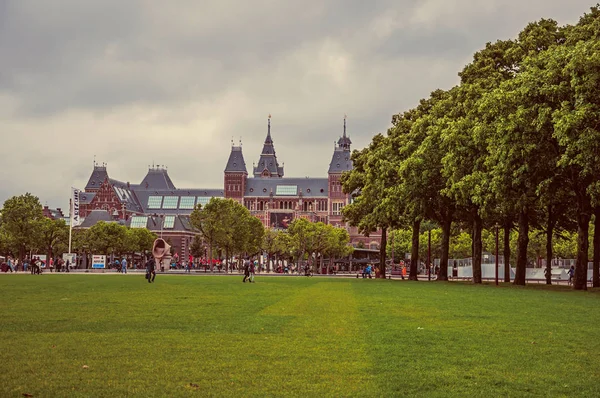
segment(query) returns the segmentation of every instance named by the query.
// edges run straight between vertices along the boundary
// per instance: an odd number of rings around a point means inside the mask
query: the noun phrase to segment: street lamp
[[[499,226],[497,222],[495,225],[495,241],[496,245],[495,250],[495,283],[497,287],[499,283],[498,281],[499,261],[498,257],[499,241]],[[506,266],[506,260],[505,262],[505,268]]]

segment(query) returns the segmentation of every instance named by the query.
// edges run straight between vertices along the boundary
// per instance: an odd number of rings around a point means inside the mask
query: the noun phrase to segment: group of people
[[[115,260],[114,268],[118,271],[124,274],[128,273],[127,272],[127,267],[128,265],[127,260],[124,256],[120,262],[117,258],[117,260]]]
[[[2,261],[1,268],[3,272],[16,272],[20,270],[26,272],[29,270],[31,274],[41,274],[42,270],[48,265],[48,268],[52,273],[55,268],[57,272],[65,271],[63,272],[70,272],[70,264],[69,260],[65,261],[58,257],[50,260],[50,264],[36,256],[30,257],[26,257],[21,264],[18,259],[14,259],[9,255],[4,263]]]

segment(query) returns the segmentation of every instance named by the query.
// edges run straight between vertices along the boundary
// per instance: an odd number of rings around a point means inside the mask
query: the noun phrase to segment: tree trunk
[[[411,261],[411,265],[409,273],[409,280],[418,281],[418,272],[419,248],[420,226],[421,220],[417,219],[413,222],[412,233]]]
[[[25,248],[22,244],[19,248],[19,263],[22,264],[23,264],[25,257]],[[9,256],[5,255],[5,259],[6,258]]]
[[[575,278],[573,286],[575,290],[587,290],[587,276],[589,240],[589,224],[591,217],[589,213],[584,211],[579,210],[577,217],[578,232],[577,243],[577,256],[575,272]]]
[[[529,239],[529,229],[528,210],[526,206],[520,210],[518,225],[519,223],[517,254],[517,260],[514,284],[517,285],[526,285],[527,250]]]
[[[553,252],[552,240],[553,236],[554,224],[555,222],[553,218],[552,210],[552,206],[550,204],[548,207],[547,234],[546,235],[546,268],[545,272],[546,282],[547,286],[552,284],[552,277],[551,273]]]
[[[482,233],[483,225],[482,220],[477,211],[474,217],[473,223],[472,256],[472,263],[473,283],[478,284],[482,284],[482,270],[481,266],[482,260]]]
[[[386,262],[387,240],[387,228],[383,227],[382,229],[382,233],[380,249],[379,264],[379,277],[385,279],[386,275]]]
[[[594,211],[595,220],[594,223],[593,251],[593,266],[592,287],[600,287],[600,207],[596,207]]]
[[[510,258],[511,254],[510,243],[510,232],[512,227],[511,222],[506,222],[503,227],[504,231],[504,245],[503,249],[504,263],[504,282],[510,283]]]
[[[442,250],[440,263],[439,267],[439,272],[437,278],[438,281],[448,281],[448,265],[449,249],[451,230],[452,220],[447,220],[442,223],[442,235],[441,250]]]

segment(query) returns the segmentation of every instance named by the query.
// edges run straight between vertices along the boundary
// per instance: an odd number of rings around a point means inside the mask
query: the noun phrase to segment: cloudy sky
[[[348,132],[356,149],[367,145],[374,133],[386,131],[393,114],[410,108],[436,88],[449,88],[458,82],[457,72],[472,58],[472,54],[490,41],[515,37],[527,22],[550,17],[562,24],[573,23],[596,2],[592,0],[351,0],[291,1],[175,0],[170,2],[147,0],[0,0],[0,204],[9,197],[32,191],[45,205],[67,208],[70,186],[84,188],[95,160],[106,163],[110,177],[139,184],[151,163],[166,165],[176,187],[220,188],[232,138],[238,143],[241,138],[248,171],[257,162],[266,133],[267,116],[272,113],[272,134],[279,161],[285,163],[286,177],[325,177],[335,141],[342,134],[343,114],[348,114]]]

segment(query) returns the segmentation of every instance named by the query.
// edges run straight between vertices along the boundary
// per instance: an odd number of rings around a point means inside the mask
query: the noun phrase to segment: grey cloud
[[[18,150],[7,152],[2,160],[11,166],[0,169],[0,199],[31,190],[54,206],[65,207],[69,186],[83,186],[91,170],[93,156],[108,163],[111,177],[139,183],[151,161],[168,164],[172,180],[179,186],[220,187],[231,138],[244,140],[244,154],[248,168],[257,160],[265,136],[267,113],[273,113],[273,136],[280,161],[286,164],[286,176],[324,176],[331,156],[332,144],[342,132],[342,114],[348,113],[348,130],[356,149],[368,144],[373,134],[387,130],[392,115],[413,106],[435,88],[449,88],[458,82],[457,73],[486,42],[513,37],[529,22],[546,16],[564,22],[574,22],[590,5],[588,1],[456,0],[367,1],[351,0],[288,2],[265,0],[246,2],[228,0],[161,2],[147,0],[87,2],[76,0],[0,0],[0,139]]]

